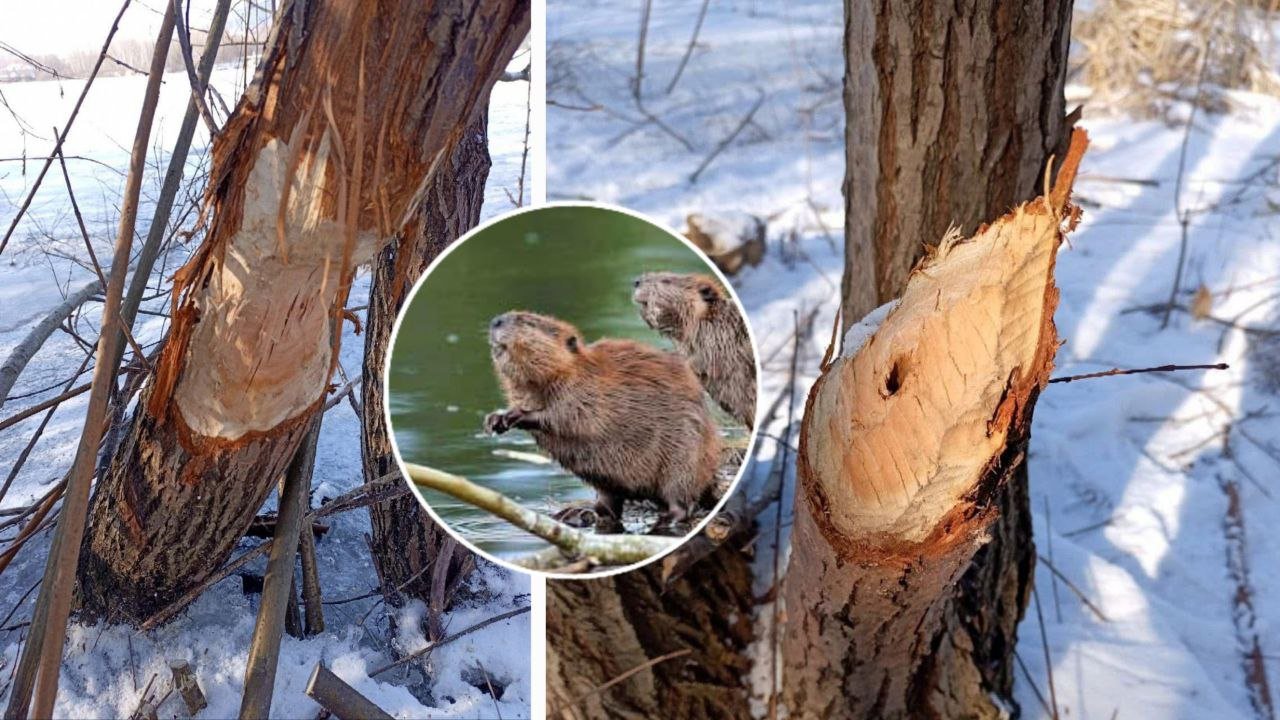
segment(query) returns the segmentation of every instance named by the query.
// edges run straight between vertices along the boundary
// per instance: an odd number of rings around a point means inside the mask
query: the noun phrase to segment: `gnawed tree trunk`
[[[91,614],[135,623],[173,600],[221,565],[286,467],[322,402],[336,359],[338,338],[329,329],[340,321],[354,268],[371,257],[415,208],[419,192],[477,112],[529,26],[529,5],[521,0],[433,1],[326,0],[288,3],[280,11],[256,79],[215,141],[208,198],[211,219],[203,243],[175,280],[173,324],[153,378],[139,400],[128,434],[99,485],[80,562],[79,587],[83,610]]]
[[[954,223],[966,237],[980,224],[1037,195],[1045,160],[1054,153],[1061,157],[1068,137],[1063,90],[1070,39],[1072,0],[1038,0],[1017,3],[982,0],[960,3],[937,3],[920,0],[874,3],[863,0],[845,0],[846,224],[843,318],[846,327],[879,305],[898,297],[908,274],[929,243],[936,243]]]
[[[791,558],[785,585],[784,700],[793,718],[880,717],[996,718],[1013,709],[1011,656],[1032,573],[1030,531],[1026,524],[1026,453],[1035,401],[1048,380],[1058,342],[1052,315],[1059,299],[1053,276],[1057,248],[1079,217],[1068,196],[1087,140],[1077,131],[1051,195],[1020,205],[967,241],[950,232],[908,278],[901,300],[862,348],[830,363],[811,391],[797,458],[798,485]]]
[[[478,223],[491,162],[487,145],[487,114],[482,113],[474,120],[457,145],[449,161],[443,164],[429,185],[417,213],[402,233],[400,242],[386,246],[376,260],[368,304],[362,386],[362,461],[367,481],[398,472],[385,419],[383,372],[388,357],[390,336],[398,312],[417,279],[446,247]],[[410,495],[369,506],[372,531],[371,550],[388,603],[399,607],[405,598],[420,599],[428,604],[428,631],[433,640],[442,636],[440,617],[453,590],[474,567],[474,556],[433,521],[415,496]]]
[[[699,562],[695,571],[669,584],[663,583],[660,561],[642,569],[599,579],[547,581],[547,718],[637,719],[666,718],[671,720],[750,717],[746,687],[750,663],[744,651],[752,639],[752,576],[746,551],[737,546],[726,546]],[[670,656],[602,691],[592,692],[606,683],[664,656]]]

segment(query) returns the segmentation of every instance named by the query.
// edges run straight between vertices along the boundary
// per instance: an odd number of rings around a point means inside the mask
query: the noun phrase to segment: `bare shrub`
[[[1073,33],[1084,49],[1083,65],[1085,82],[1094,90],[1094,107],[1162,117],[1173,103],[1180,101],[1194,102],[1208,112],[1226,111],[1228,103],[1222,89],[1240,89],[1280,96],[1280,81],[1275,72],[1274,38],[1269,28],[1280,0],[1100,0],[1093,11],[1080,14]],[[1196,88],[1203,67],[1203,88]]]

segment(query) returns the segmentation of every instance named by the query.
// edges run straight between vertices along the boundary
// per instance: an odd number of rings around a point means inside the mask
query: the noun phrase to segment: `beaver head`
[[[726,298],[717,281],[708,275],[698,274],[681,274],[666,272],[650,272],[642,275],[636,279],[633,300],[639,305],[642,317],[651,328],[669,337],[687,339],[694,325],[719,304],[725,302]]]
[[[579,331],[572,325],[556,318],[531,312],[511,311],[494,317],[489,325],[489,341],[492,359],[496,371],[504,380],[522,386],[541,385],[571,370],[579,361],[583,350]]]

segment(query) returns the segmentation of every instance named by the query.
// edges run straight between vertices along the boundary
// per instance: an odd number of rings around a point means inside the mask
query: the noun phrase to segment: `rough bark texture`
[[[1040,0],[1022,3],[970,0],[961,2],[845,0],[846,218],[846,237],[843,316],[846,327],[879,305],[898,296],[908,274],[928,244],[936,244],[954,223],[967,238],[979,224],[1038,194],[1045,161],[1053,153],[1061,157],[1068,135],[1063,92],[1070,38],[1071,0]]]
[[[137,622],[198,583],[224,561],[294,453],[325,393],[338,345],[330,330],[344,307],[352,275],[413,212],[423,184],[453,148],[530,26],[528,3],[515,0],[409,2],[385,0],[328,0],[287,3],[280,12],[256,79],[213,144],[206,238],[175,279],[173,323],[153,379],[141,397],[125,441],[99,484],[79,571],[82,608],[92,615]]]
[[[548,718],[671,719],[750,718],[745,681],[751,665],[743,652],[752,639],[752,578],[745,549],[727,545],[698,564],[697,571],[666,586],[661,579],[660,562],[639,570],[599,579],[548,581],[547,634],[547,686]],[[656,664],[597,694],[591,691],[607,682],[654,659],[686,649],[691,652]]]
[[[827,366],[810,393],[797,456],[798,485],[791,557],[785,582],[784,701],[793,718],[999,718],[1017,712],[1012,697],[1012,654],[1034,571],[1025,461],[1035,401],[1048,381],[1058,343],[1053,320],[1058,294],[1052,277],[1057,248],[1079,216],[1067,199],[1086,141],[1078,132],[1051,195],[1017,207],[967,241],[951,234],[910,276],[900,302],[861,349],[851,349]]]
[[[411,225],[405,229],[401,242],[385,248],[377,258],[369,297],[363,371],[362,458],[366,480],[373,480],[398,471],[386,422],[383,374],[389,352],[390,335],[397,314],[417,279],[447,246],[478,223],[490,164],[486,134],[487,118],[482,114],[470,127],[450,158],[433,180]],[[433,639],[441,636],[440,616],[452,591],[474,566],[474,556],[433,521],[415,496],[410,495],[369,506],[372,529],[371,551],[388,601],[399,607],[405,598],[420,599],[428,604],[429,633]]]

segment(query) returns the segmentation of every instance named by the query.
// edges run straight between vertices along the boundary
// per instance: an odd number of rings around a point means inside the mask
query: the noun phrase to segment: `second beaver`
[[[720,444],[716,427],[703,402],[701,386],[686,362],[677,356],[632,340],[603,339],[585,345],[576,327],[556,318],[529,312],[508,312],[491,319],[489,334],[491,357],[510,407],[486,416],[485,430],[498,434],[513,428],[528,430],[540,446],[565,468],[597,489],[597,511],[604,525],[615,529],[621,520],[624,499],[652,499],[666,506],[666,521],[685,521],[701,502],[713,504]]]
[[[642,317],[649,326],[672,341],[687,358],[711,397],[727,412],[749,429],[754,425],[756,409],[756,371],[754,353],[745,322],[739,310],[714,279],[707,275],[652,272],[636,278],[633,300],[639,305]]]

